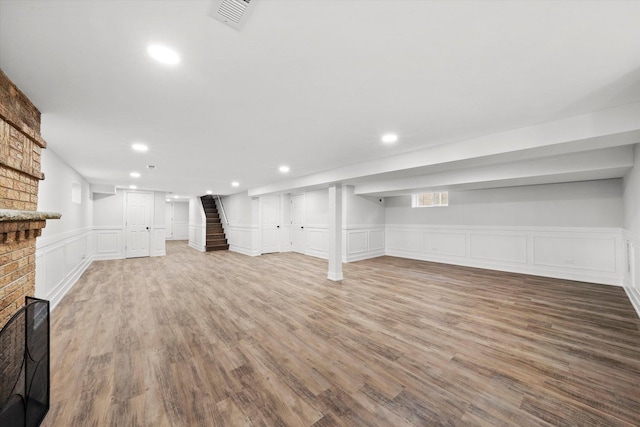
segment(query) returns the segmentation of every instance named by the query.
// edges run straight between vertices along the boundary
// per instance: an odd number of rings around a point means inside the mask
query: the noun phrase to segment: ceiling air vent
[[[255,4],[256,0],[214,0],[209,14],[214,18],[223,22],[238,30],[242,28],[251,10]]]

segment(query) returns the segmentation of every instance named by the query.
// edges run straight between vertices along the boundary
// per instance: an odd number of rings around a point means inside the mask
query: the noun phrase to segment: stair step
[[[229,246],[225,234],[217,207],[216,203],[212,196],[204,196],[200,198],[204,211],[206,219],[206,234],[205,251],[228,250]]]
[[[228,250],[229,246],[227,245],[217,245],[215,246],[205,246],[207,252],[211,251]]]
[[[211,234],[207,233],[206,238],[208,240],[221,240],[226,239],[226,236],[222,233]]]

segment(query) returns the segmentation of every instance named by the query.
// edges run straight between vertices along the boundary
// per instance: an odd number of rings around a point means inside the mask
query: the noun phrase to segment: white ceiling
[[[273,184],[285,189],[290,180],[432,147],[571,117],[640,101],[640,2],[517,2],[258,0],[244,28],[239,32],[208,16],[211,1],[116,1],[0,0],[0,67],[42,111],[42,133],[50,148],[93,184],[129,185],[187,195],[203,194],[207,189],[222,195]],[[145,53],[149,43],[163,43],[177,50],[183,61],[176,67],[166,67],[155,62]],[[381,145],[379,138],[386,131],[397,131],[401,140],[392,147]],[[147,154],[132,153],[130,145],[139,140],[151,146]],[[285,177],[276,170],[281,163],[291,165],[291,173]],[[603,177],[601,170],[580,175],[581,179]],[[143,173],[140,179],[129,178],[131,170]],[[154,172],[145,170],[147,163],[158,166]],[[237,190],[229,185],[235,179],[242,184]]]

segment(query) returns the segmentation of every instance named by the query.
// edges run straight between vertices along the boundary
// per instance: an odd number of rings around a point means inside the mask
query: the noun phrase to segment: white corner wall
[[[628,172],[623,181],[623,194],[624,228],[625,246],[627,258],[625,265],[625,288],[630,300],[639,316],[640,316],[640,144],[636,144],[634,148],[634,166],[630,172]]]
[[[91,197],[89,183],[50,149],[42,150],[42,169],[46,178],[40,182],[38,201],[38,210],[58,212],[63,216],[58,220],[49,220],[41,235],[37,240],[36,253],[36,297],[49,300],[53,309],[90,264],[93,258],[95,247],[92,226],[93,204]],[[79,186],[81,195],[79,204],[72,201],[72,186]]]
[[[206,252],[206,219],[200,198],[194,197],[189,200],[188,243],[189,246],[201,252]]]
[[[350,262],[385,255],[385,203],[384,199],[358,195],[354,194],[354,186],[343,186],[343,216],[342,256],[343,262]]]
[[[621,286],[623,282],[625,258],[622,227],[622,183],[620,179],[609,180],[458,192],[449,192],[449,207],[411,208],[411,197],[395,197],[386,199],[386,255],[461,265]]]
[[[221,198],[228,224],[223,221],[223,226],[229,247],[229,250],[251,256],[259,256],[261,252],[259,214],[259,205],[258,198],[253,198],[249,197],[247,192],[244,192],[222,197]]]
[[[185,201],[186,202],[171,201],[173,202],[167,202],[166,207],[165,221],[166,227],[166,240],[188,240],[189,236],[189,203]]]

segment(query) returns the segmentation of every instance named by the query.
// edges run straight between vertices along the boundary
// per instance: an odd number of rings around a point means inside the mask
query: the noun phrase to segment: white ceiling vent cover
[[[214,18],[225,23],[238,30],[242,28],[250,12],[255,5],[256,0],[214,0],[209,14]]]

